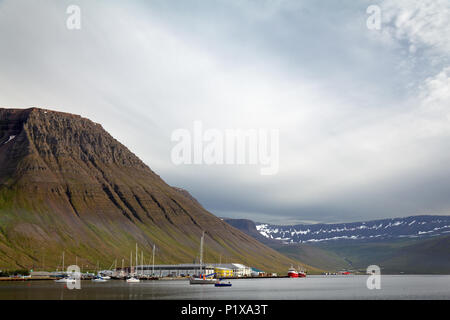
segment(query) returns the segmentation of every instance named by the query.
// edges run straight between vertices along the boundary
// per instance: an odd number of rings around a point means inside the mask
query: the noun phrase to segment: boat
[[[291,267],[288,271],[288,277],[291,278],[305,278],[306,276],[306,272],[302,270],[298,269],[301,271],[296,270],[292,265]]]
[[[228,283],[223,283],[219,281],[218,280],[215,284],[215,287],[231,287],[232,285],[230,281],[226,282]]]
[[[215,284],[219,282],[215,279],[210,277],[216,274],[212,274],[207,276],[205,275],[197,277],[190,277],[189,280],[191,285],[198,284]]]
[[[106,279],[102,277],[96,277],[92,279],[92,281],[97,282],[107,282],[107,279]]]
[[[57,283],[69,283],[74,284],[76,283],[76,279],[70,278],[71,277],[66,277],[64,278],[60,278],[62,279],[53,280]]]
[[[141,281],[137,278],[133,277],[130,278],[125,281],[128,283],[138,283]]]
[[[298,268],[298,277],[301,278],[305,278],[306,276],[306,270],[305,272],[302,268],[301,270],[299,266]]]
[[[139,279],[133,275],[131,275],[131,277],[127,279],[126,280],[127,283],[139,283],[140,281],[140,279]],[[132,253],[130,253],[130,272],[131,274],[132,266]],[[137,253],[138,251],[137,246],[137,242],[136,245],[136,268],[137,266]]]
[[[288,277],[291,278],[298,278],[299,276],[299,274],[297,270],[292,266],[291,267],[288,271]]]
[[[215,275],[215,273],[207,275],[202,274],[203,264],[203,251],[204,235],[204,231],[201,238],[200,247],[200,275],[198,276],[191,276],[189,279],[190,284],[193,285],[197,284],[201,285],[210,284],[215,284],[219,281],[213,278],[210,278]]]

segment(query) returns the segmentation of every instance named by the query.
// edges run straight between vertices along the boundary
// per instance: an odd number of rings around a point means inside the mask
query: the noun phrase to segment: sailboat
[[[70,283],[74,284],[76,283],[76,279],[65,274],[64,269],[64,257],[65,253],[63,250],[62,257],[62,267],[63,277],[61,279],[53,280],[57,283]]]
[[[200,275],[199,277],[191,276],[189,279],[191,285],[196,284],[213,284],[217,283],[217,280],[213,278],[209,278],[216,274],[213,274],[215,273],[208,275],[202,275],[203,263],[203,253],[204,235],[204,231],[201,238],[200,249]]]
[[[139,279],[134,276],[130,276],[132,277],[130,278],[125,281],[128,283],[139,283],[140,281]],[[130,254],[130,273],[132,269],[132,254]],[[137,251],[138,253],[137,248],[137,243],[136,246],[136,268],[137,266]]]
[[[67,277],[65,278],[54,280],[56,283],[70,283],[74,284],[76,283],[76,279],[74,279],[70,277]]]
[[[100,276],[96,277],[91,280],[94,282],[107,282],[108,279],[106,279]]]

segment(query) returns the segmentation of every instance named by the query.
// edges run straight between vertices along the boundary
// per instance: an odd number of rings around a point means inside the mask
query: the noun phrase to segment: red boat
[[[291,266],[291,267],[288,271],[288,277],[291,278],[297,278],[299,277],[299,273],[296,270],[296,269]]]
[[[288,277],[291,278],[302,278],[306,277],[306,272],[302,270],[301,271],[297,271],[294,267],[290,266],[292,267],[288,270]]]

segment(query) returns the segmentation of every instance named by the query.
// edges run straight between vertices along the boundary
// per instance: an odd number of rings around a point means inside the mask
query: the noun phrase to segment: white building
[[[235,263],[232,263],[228,264],[213,264],[214,267],[218,268],[222,268],[231,269],[233,272],[233,276],[236,277],[244,277],[251,276],[252,268],[241,264]]]

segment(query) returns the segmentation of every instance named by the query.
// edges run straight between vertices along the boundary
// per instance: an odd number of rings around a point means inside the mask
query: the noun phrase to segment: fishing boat
[[[301,278],[305,278],[306,276],[306,271],[302,268],[298,267],[298,277]]]
[[[297,271],[292,265],[291,267],[288,271],[288,277],[291,278],[305,278],[306,276],[306,272],[300,268],[299,267]],[[299,270],[301,271],[298,271]]]
[[[288,271],[288,277],[291,278],[298,278],[299,276],[299,274],[297,270],[292,266],[291,267]]]

